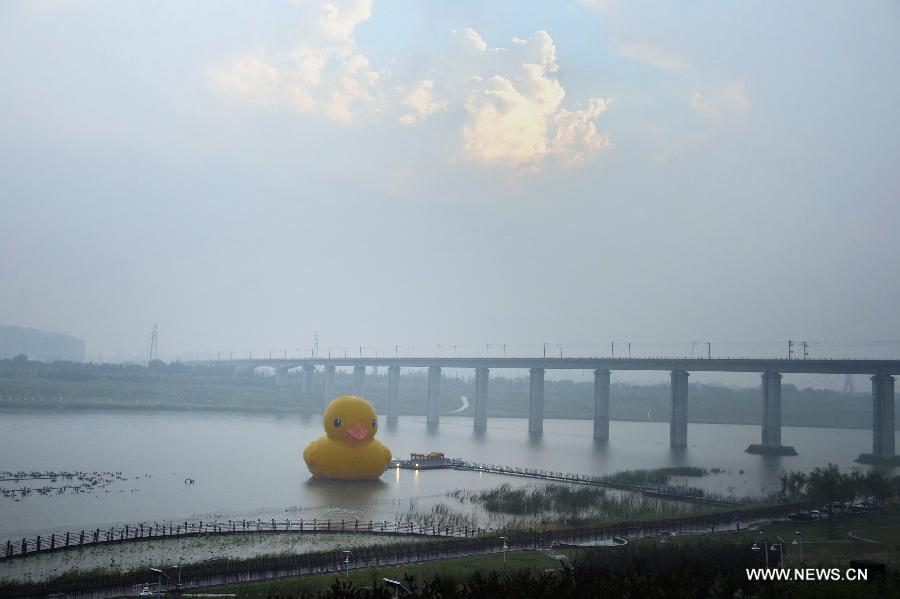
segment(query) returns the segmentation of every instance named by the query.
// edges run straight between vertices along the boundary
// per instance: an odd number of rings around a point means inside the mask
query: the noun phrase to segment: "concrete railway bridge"
[[[428,372],[426,419],[428,426],[436,426],[440,420],[438,410],[442,368],[475,369],[474,428],[482,430],[486,428],[489,396],[489,374],[491,369],[530,369],[529,433],[542,434],[544,415],[544,378],[546,370],[594,370],[594,404],[593,437],[598,440],[608,440],[609,434],[610,372],[614,370],[669,371],[671,404],[670,445],[677,449],[687,445],[688,377],[691,372],[708,372],[761,373],[761,443],[747,448],[750,452],[781,455],[795,455],[793,448],[781,445],[781,382],[783,374],[863,374],[871,376],[873,411],[873,453],[860,456],[874,462],[895,462],[894,407],[894,375],[900,374],[900,360],[707,358],[644,358],[538,357],[532,358],[494,357],[355,357],[334,358],[310,357],[311,358],[221,360],[194,362],[202,365],[253,369],[264,366],[275,369],[277,385],[285,383],[289,369],[302,368],[303,394],[312,395],[312,382],[317,368],[324,369],[324,402],[334,397],[335,372],[337,367],[353,367],[354,394],[364,395],[366,367],[386,367],[388,372],[388,423],[399,417],[400,368],[426,368]]]

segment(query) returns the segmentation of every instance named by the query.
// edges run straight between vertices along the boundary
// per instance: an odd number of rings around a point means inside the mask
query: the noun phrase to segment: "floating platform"
[[[900,456],[895,455],[887,458],[875,456],[873,453],[863,453],[853,461],[863,464],[889,466],[900,466]]]
[[[397,459],[393,461],[389,467],[417,470],[438,469],[447,469],[457,467],[461,462],[461,460],[448,458],[441,452],[430,452],[428,453],[410,453],[410,459],[404,460]]]
[[[787,456],[797,456],[798,454],[794,447],[790,446],[785,446],[769,447],[759,444],[752,444],[744,451],[753,454]]]

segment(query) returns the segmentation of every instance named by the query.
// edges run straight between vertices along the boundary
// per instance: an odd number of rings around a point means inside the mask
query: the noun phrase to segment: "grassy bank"
[[[774,524],[737,532],[653,538],[634,541],[627,547],[579,548],[575,549],[509,552],[505,567],[502,555],[467,557],[396,567],[366,569],[338,575],[332,574],[204,589],[203,593],[227,593],[242,597],[281,596],[307,596],[350,597],[391,596],[380,582],[384,577],[405,581],[416,588],[417,596],[505,596],[484,594],[483,580],[493,578],[510,593],[516,578],[534,579],[532,596],[547,596],[537,589],[548,580],[537,580],[549,574],[563,578],[549,584],[559,583],[558,596],[572,596],[574,580],[579,579],[595,590],[602,588],[605,596],[731,596],[738,589],[769,597],[840,597],[897,596],[897,590],[890,585],[896,574],[890,574],[885,587],[878,580],[866,583],[767,583],[760,587],[746,580],[743,568],[763,566],[763,554],[751,547],[765,538],[775,543],[779,537],[786,541],[785,567],[800,567],[799,545],[790,544],[794,538],[803,538],[804,565],[815,568],[847,568],[851,559],[868,559],[886,563],[890,573],[900,565],[900,512],[884,514],[854,515],[839,519],[834,526],[839,538],[830,538],[827,522]],[[847,534],[865,535],[878,543],[855,542]],[[770,565],[776,567],[780,561],[778,552],[770,552]],[[434,588],[442,585],[451,592],[440,595],[430,593]],[[619,594],[619,586],[630,586],[633,594]],[[472,595],[469,588],[473,585],[483,593]],[[678,592],[679,584],[686,584],[685,593]]]
[[[861,514],[844,516],[834,519],[832,535],[827,521],[801,522],[779,522],[763,525],[753,529],[701,535],[683,535],[635,541],[640,545],[668,544],[672,545],[695,544],[699,542],[706,544],[735,544],[746,547],[750,551],[755,542],[760,546],[765,539],[770,543],[779,543],[779,538],[785,541],[785,567],[800,567],[800,539],[803,543],[803,562],[811,567],[847,567],[851,559],[869,559],[900,567],[900,512],[893,511],[885,514]],[[778,551],[770,551],[769,557],[771,566],[781,565]],[[859,538],[876,541],[872,543],[852,539],[850,533]],[[764,558],[761,552],[754,552],[762,563]]]
[[[253,597],[294,596],[306,593],[318,593],[328,590],[337,582],[349,582],[356,588],[373,587],[382,583],[383,577],[401,581],[407,577],[417,580],[425,580],[438,576],[457,580],[467,578],[477,571],[488,572],[494,571],[511,573],[532,570],[542,571],[552,568],[559,568],[562,560],[568,559],[573,550],[547,552],[537,551],[522,551],[508,552],[504,564],[504,556],[497,554],[481,555],[426,562],[401,566],[352,570],[345,574],[327,574],[277,581],[204,588],[203,594],[234,594],[238,597]]]

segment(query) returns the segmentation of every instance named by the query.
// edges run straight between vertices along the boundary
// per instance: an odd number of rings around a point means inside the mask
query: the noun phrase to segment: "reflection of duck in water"
[[[374,437],[377,430],[377,417],[372,405],[363,398],[355,396],[341,396],[332,401],[326,409],[324,416],[324,424],[326,435],[310,443],[303,452],[303,458],[312,474],[320,478],[352,480],[357,479],[374,479],[379,477],[385,470],[392,457],[390,450]]]

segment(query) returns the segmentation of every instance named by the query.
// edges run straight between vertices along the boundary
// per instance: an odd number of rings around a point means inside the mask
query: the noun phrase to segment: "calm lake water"
[[[139,522],[176,521],[192,518],[244,519],[271,518],[390,520],[408,508],[411,498],[419,507],[442,499],[446,490],[488,488],[504,482],[524,483],[508,477],[444,470],[425,472],[387,471],[379,481],[346,483],[312,480],[300,456],[306,444],[323,434],[320,417],[222,413],[148,412],[71,412],[56,413],[10,412],[0,413],[0,470],[49,470],[120,471],[131,478],[93,494],[30,496],[17,501],[0,497],[0,540],[43,533]],[[778,489],[777,475],[784,469],[809,469],[832,461],[843,468],[860,467],[852,462],[861,452],[872,451],[870,430],[784,427],[783,442],[796,447],[799,457],[765,457],[744,453],[747,444],[759,442],[759,426],[690,424],[686,451],[672,451],[668,444],[668,422],[611,422],[609,443],[594,443],[591,421],[547,420],[542,437],[529,437],[526,419],[490,419],[487,432],[475,434],[470,417],[442,417],[438,430],[428,432],[423,417],[402,417],[396,427],[382,426],[378,436],[397,456],[407,457],[410,452],[440,450],[449,456],[484,462],[590,474],[673,465],[690,465],[722,468],[723,473],[689,482],[723,494],[758,495]],[[0,483],[9,489],[16,483]]]

